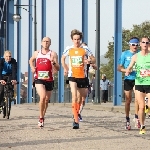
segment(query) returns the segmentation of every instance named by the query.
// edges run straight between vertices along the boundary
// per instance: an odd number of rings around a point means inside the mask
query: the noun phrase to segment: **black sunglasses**
[[[144,41],[141,43],[149,44],[149,42],[144,42]]]

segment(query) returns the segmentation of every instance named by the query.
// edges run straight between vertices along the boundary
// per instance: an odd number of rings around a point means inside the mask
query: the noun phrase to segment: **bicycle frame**
[[[5,82],[6,80],[6,84],[4,86],[4,104],[2,108],[3,110],[3,118],[7,117],[7,119],[9,119],[11,107],[11,103],[14,96],[14,88],[12,84],[12,82],[10,82],[9,77],[10,79],[9,75],[7,78],[6,76]],[[16,83],[19,84],[19,82]]]

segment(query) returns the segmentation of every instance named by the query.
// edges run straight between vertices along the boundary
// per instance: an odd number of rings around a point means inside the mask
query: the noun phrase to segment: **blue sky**
[[[139,24],[147,20],[150,20],[149,13],[150,15],[150,0],[123,0],[123,13],[122,11],[123,17],[122,24],[124,29],[131,29],[134,23],[135,24]],[[100,38],[101,36],[100,43],[100,51],[101,55],[105,54],[107,50],[108,41],[112,41],[112,36],[114,36],[114,0],[101,0],[100,13],[100,29],[101,27],[100,34]],[[81,0],[65,0],[65,14],[64,27],[65,25],[64,32],[64,47],[65,47],[72,44],[72,42],[70,38],[70,31],[73,29],[77,29],[81,30],[82,28],[82,9],[81,11],[82,5],[81,6],[82,2]],[[47,5],[46,6],[47,13],[46,16],[47,21],[46,26],[46,35],[50,37],[52,41],[51,49],[57,52],[58,52],[58,39],[59,35],[58,34],[59,21],[58,19],[59,15],[58,8],[59,0],[46,0]],[[27,71],[28,65],[24,65],[28,63],[28,12],[22,9],[21,12],[22,19],[21,20],[22,35],[21,40],[21,50],[22,54],[21,55],[22,59],[21,70],[23,72]],[[89,33],[88,40],[88,44],[90,48],[93,52],[95,55],[95,39],[96,17],[96,4],[95,6],[96,0],[88,0],[88,35]],[[42,0],[37,0],[37,32],[38,30],[37,37],[37,49],[41,49],[41,38],[42,40],[41,33],[41,4]],[[15,30],[14,28],[15,36],[15,50],[16,48],[16,22],[15,25]],[[22,4],[28,4],[28,0],[22,0]],[[16,57],[16,52],[15,54],[15,59]],[[34,39],[31,40],[34,42]]]

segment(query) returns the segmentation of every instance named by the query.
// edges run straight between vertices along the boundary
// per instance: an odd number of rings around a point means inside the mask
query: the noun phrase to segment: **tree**
[[[124,51],[128,49],[129,49],[129,43],[128,45],[129,40],[131,37],[135,37],[142,38],[144,36],[145,36],[149,37],[150,35],[150,21],[146,21],[141,24],[139,25],[133,25],[133,28],[131,30],[127,29],[123,29],[122,32],[122,51]],[[113,42],[108,42],[108,50],[105,55],[104,57],[108,59],[108,63],[106,64],[101,64],[101,66],[100,73],[102,74],[106,74],[107,78],[111,80],[113,80],[114,76],[114,69],[113,71],[114,67],[113,68],[114,64],[114,39],[113,37]]]

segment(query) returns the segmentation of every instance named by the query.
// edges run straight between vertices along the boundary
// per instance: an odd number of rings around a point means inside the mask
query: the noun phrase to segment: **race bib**
[[[142,77],[146,77],[150,76],[150,70],[142,69],[144,70],[140,70],[140,76]]]
[[[49,71],[38,71],[38,79],[49,79]]]
[[[71,63],[73,67],[81,67],[81,64],[83,64],[82,56],[72,56],[71,59]]]

